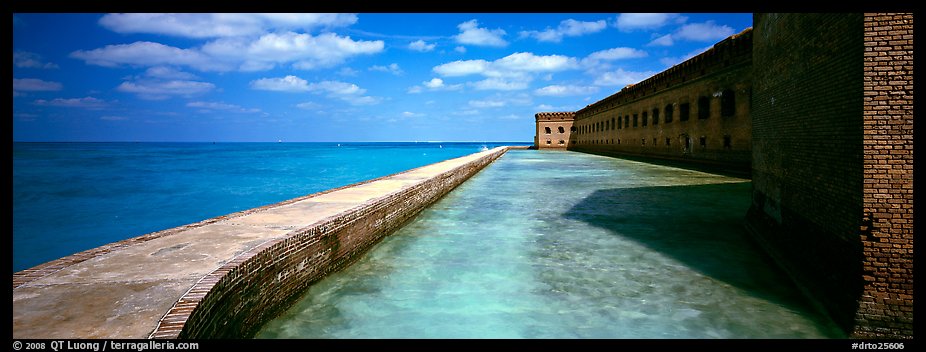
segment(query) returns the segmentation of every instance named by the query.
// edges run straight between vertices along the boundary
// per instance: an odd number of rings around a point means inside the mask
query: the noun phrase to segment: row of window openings
[[[621,139],[617,139],[615,143],[615,139],[604,139],[602,140],[580,141],[579,144],[590,144],[595,145],[602,144],[621,144]],[[732,139],[730,135],[723,135],[723,147],[728,149],[732,147]],[[699,139],[699,144],[702,148],[707,146],[707,140],[705,136],[701,136]],[[665,146],[671,146],[671,138],[667,137],[665,140]],[[645,138],[641,138],[641,145],[643,146],[647,145]],[[686,137],[685,142],[690,147],[691,139]],[[652,144],[654,147],[657,143],[657,138],[652,138]],[[558,144],[564,144],[564,140],[560,140]],[[551,144],[549,139],[546,144]]]
[[[638,127],[638,120],[643,127],[647,126],[649,120],[648,111],[642,112],[642,119],[637,118],[641,115],[636,114],[630,115],[625,115],[621,124],[621,117],[611,118],[610,122],[604,121],[589,125],[580,126],[577,131],[581,134],[605,131],[617,129],[630,128],[632,123],[632,127]],[[730,117],[735,115],[735,93],[731,90],[723,90],[721,97],[721,117]],[[698,100],[698,119],[708,119],[710,116],[710,97],[700,97]],[[688,121],[690,114],[690,107],[688,103],[681,103],[679,106],[679,121]],[[672,123],[674,116],[674,108],[673,104],[667,104],[664,109],[664,123]],[[653,125],[658,125],[660,117],[660,111],[657,107],[652,110],[652,121]],[[560,133],[564,132],[562,127],[560,127]],[[547,127],[547,133],[550,133]]]
[[[545,127],[545,134],[551,134],[552,132],[551,128],[549,127]],[[564,127],[560,126],[558,128],[558,132],[560,133],[564,133],[565,131]],[[571,130],[572,131],[574,132],[576,130],[575,127],[572,127]],[[546,143],[549,144],[551,143]]]

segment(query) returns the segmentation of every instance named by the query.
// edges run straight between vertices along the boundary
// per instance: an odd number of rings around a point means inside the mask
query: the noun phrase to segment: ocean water
[[[531,143],[434,143],[29,143],[13,143],[13,272],[23,270],[48,261],[108,243],[354,183],[477,152],[484,146],[490,148],[500,145],[527,145]]]
[[[574,152],[512,150],[428,208],[400,230],[380,242],[353,265],[314,284],[295,306],[263,327],[257,338],[641,338],[648,339],[705,338],[734,339],[757,338],[845,338],[829,320],[812,309],[796,287],[747,237],[741,224],[750,202],[751,185],[748,180]]]

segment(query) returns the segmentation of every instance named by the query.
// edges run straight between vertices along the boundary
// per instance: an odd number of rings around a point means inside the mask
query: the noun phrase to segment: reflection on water
[[[788,279],[750,243],[740,226],[749,204],[750,185],[748,180],[578,153],[512,150],[372,249],[354,265],[315,284],[296,306],[264,327],[257,338],[810,338],[843,337],[827,320],[814,313]]]

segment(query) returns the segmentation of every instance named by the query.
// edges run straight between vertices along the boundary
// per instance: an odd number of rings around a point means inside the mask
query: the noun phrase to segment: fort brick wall
[[[909,31],[887,29],[871,16],[859,14],[755,14],[754,19],[752,121],[752,157],[753,203],[747,215],[747,228],[822,310],[826,311],[846,332],[860,337],[912,337],[912,129],[912,95],[912,19],[908,20]],[[880,37],[869,33],[879,27]],[[897,64],[896,57],[909,59]],[[886,43],[871,45],[873,40]]]
[[[506,147],[492,150],[479,158],[417,184],[337,214],[308,227],[295,232],[285,238],[266,242],[240,255],[204,278],[186,293],[164,317],[151,335],[152,338],[239,338],[253,336],[262,325],[288,308],[301,296],[310,285],[330,274],[350,265],[377,242],[415,216],[418,212],[434,202],[506,152]]]
[[[750,171],[751,149],[751,121],[750,117],[752,80],[752,30],[748,29],[716,44],[705,52],[636,84],[627,87],[576,112],[574,137],[567,147],[571,150],[621,156],[637,156],[689,162],[719,167],[746,174]]]
[[[855,335],[862,337],[913,337],[913,332],[913,150],[913,122],[914,118],[913,95],[913,14],[865,14],[864,19],[863,147],[862,232],[864,286],[856,319]]]
[[[559,148],[566,148],[569,144],[570,139],[574,137],[574,120],[575,114],[572,112],[543,112],[535,114],[535,124],[536,128],[534,140],[534,149]]]

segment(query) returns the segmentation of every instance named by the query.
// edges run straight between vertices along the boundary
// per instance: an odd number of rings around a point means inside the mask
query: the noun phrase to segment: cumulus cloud
[[[712,48],[714,46],[709,46],[703,47],[692,51],[685,55],[677,57],[665,57],[660,59],[660,63],[664,64],[665,66],[670,67],[685,61],[706,51]]]
[[[579,21],[572,19],[568,19],[561,22],[557,28],[547,28],[543,31],[523,31],[519,33],[522,38],[527,37],[532,37],[539,41],[546,42],[561,42],[563,37],[574,37],[599,32],[607,27],[606,21],[602,20],[591,22],[583,21]]]
[[[468,101],[468,105],[473,108],[499,108],[513,106],[528,106],[534,104],[529,95],[522,93],[518,94],[512,94],[502,95],[498,94],[484,99]]]
[[[674,41],[673,36],[672,34],[668,34],[657,37],[655,40],[654,38],[650,43],[646,45],[653,46],[670,46],[674,45]]]
[[[436,44],[430,44],[426,42],[423,40],[418,40],[413,42],[408,45],[408,48],[415,51],[424,52],[429,52],[434,50],[436,46]]]
[[[137,81],[125,81],[116,88],[117,91],[136,94],[140,98],[148,100],[161,100],[166,99],[172,96],[178,96],[189,97],[205,93],[214,89],[216,85],[206,82],[178,80],[139,80]]]
[[[383,98],[370,96],[362,96],[367,91],[355,84],[338,81],[324,81],[311,83],[301,78],[291,75],[279,78],[263,78],[250,82],[252,89],[286,92],[309,92],[317,94],[323,94],[330,98],[340,99],[352,105],[373,105],[381,102]]]
[[[508,46],[508,42],[501,38],[507,33],[501,29],[496,29],[492,30],[485,28],[478,27],[478,21],[474,19],[469,21],[461,23],[457,26],[460,32],[460,33],[453,37],[457,43],[481,46],[500,47]]]
[[[526,80],[508,80],[501,78],[494,77],[471,83],[472,86],[477,90],[499,90],[506,91],[527,89],[528,85],[530,82]]]
[[[735,33],[733,28],[726,25],[717,25],[713,20],[702,23],[693,23],[682,26],[674,35],[675,38],[693,41],[714,41],[723,39]]]
[[[432,78],[431,80],[422,82],[421,86],[417,85],[409,88],[408,93],[415,94],[423,92],[424,88],[426,88],[431,91],[446,90],[444,91],[453,90],[457,90],[462,89],[463,85],[461,84],[447,85],[442,79],[438,78]]]
[[[133,13],[123,14],[106,14],[98,21],[101,26],[118,33],[140,33],[157,34],[193,38],[208,38],[255,35],[271,30],[288,29],[297,29],[310,30],[318,28],[328,28],[348,26],[357,22],[357,16],[353,14],[294,14],[276,13],[254,14],[225,13],[209,14],[190,13],[182,14]]]
[[[14,92],[21,91],[58,91],[62,89],[63,85],[59,82],[47,81],[30,78],[19,79],[13,78],[13,88]]]
[[[393,74],[398,76],[403,74],[404,72],[397,63],[393,63],[387,66],[375,65],[369,68],[370,71],[374,71],[385,72]]]
[[[194,49],[183,49],[152,42],[141,41],[128,44],[108,45],[102,48],[90,50],[79,50],[71,53],[70,57],[82,60],[88,64],[109,67],[117,67],[121,65],[154,66],[164,65],[185,66],[190,67],[204,71],[223,70],[231,69],[233,67],[219,63],[213,59],[199,51]]]
[[[290,75],[280,78],[262,78],[249,82],[252,89],[273,91],[294,92],[301,92],[308,91],[308,81],[292,75]]]
[[[489,77],[521,77],[529,73],[540,73],[555,72],[578,68],[578,62],[575,58],[559,55],[538,56],[528,52],[518,52],[491,62],[479,59],[475,60],[460,60],[440,65],[433,68],[434,72],[446,77],[461,76],[479,74]]]
[[[551,85],[535,90],[534,93],[541,96],[568,96],[592,94],[598,91],[598,87],[590,86],[564,85]]]
[[[251,71],[269,70],[280,64],[289,64],[298,69],[315,69],[331,67],[341,63],[353,56],[373,54],[383,51],[384,45],[383,41],[357,41],[331,33],[327,33],[316,36],[304,33],[284,32],[264,34],[257,38],[243,37],[220,38],[209,42],[198,48],[183,49],[153,42],[141,41],[129,44],[108,45],[102,48],[73,51],[70,56],[84,61],[88,64],[109,67],[117,67],[122,65],[141,66],[184,66],[203,71],[228,71],[232,70]]]
[[[669,23],[683,23],[688,19],[675,13],[625,13],[618,16],[615,25],[620,31],[647,30],[657,29]]]
[[[23,51],[13,51],[13,63],[15,67],[22,68],[56,69],[60,67],[56,63],[45,62],[42,56],[31,52]]]
[[[670,34],[659,36],[651,41],[648,46],[670,46],[679,40],[702,42],[717,41],[726,38],[736,33],[733,28],[726,25],[717,25],[713,20],[700,23],[694,23],[686,24]]]
[[[286,33],[267,33],[254,41],[240,38],[222,38],[205,44],[201,49],[203,53],[221,60],[240,63],[239,69],[247,71],[265,70],[272,68],[277,64],[292,63],[294,68],[307,70],[331,67],[343,62],[348,58],[353,56],[380,53],[384,47],[384,41],[356,41],[348,37],[342,37],[332,33],[327,33],[316,36],[304,33],[284,32]]]
[[[595,79],[594,84],[600,86],[618,86],[622,87],[631,84],[637,83],[657,73],[653,71],[644,71],[640,72],[634,71],[626,71],[622,69],[617,69],[619,70],[600,73]]]
[[[186,104],[187,107],[198,108],[204,110],[217,110],[230,112],[237,113],[258,113],[262,111],[260,109],[252,108],[244,108],[238,105],[233,104],[229,104],[222,102],[212,102],[198,101],[194,101]]]
[[[194,80],[199,78],[196,75],[173,68],[169,67],[161,66],[157,66],[149,68],[145,71],[145,76],[155,78],[165,79],[188,80]]]
[[[581,60],[582,65],[587,68],[594,69],[599,65],[604,62],[637,58],[642,58],[648,56],[647,52],[629,47],[619,47],[610,49],[598,51],[590,54],[585,58]]]
[[[89,96],[82,98],[71,98],[67,99],[61,98],[50,100],[39,99],[34,101],[34,105],[60,107],[71,107],[93,109],[98,109],[107,106],[107,103],[103,100]]]
[[[304,102],[302,103],[296,104],[296,107],[301,109],[308,110],[316,110],[322,107],[320,104],[313,102]]]

